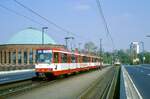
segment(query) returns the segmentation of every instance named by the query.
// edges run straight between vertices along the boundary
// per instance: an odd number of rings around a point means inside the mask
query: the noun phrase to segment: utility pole
[[[78,47],[79,51],[81,51],[81,47],[80,49],[82,43],[78,43]]]
[[[73,51],[73,43],[74,37],[69,37],[72,39],[71,44],[71,51]]]
[[[42,27],[42,45],[44,45],[44,30],[49,28],[47,27]]]
[[[66,43],[66,47],[68,50],[68,40],[71,39],[72,39],[73,41],[74,37],[66,37],[64,38]],[[72,49],[72,43],[71,45],[71,51]]]
[[[66,37],[64,38],[66,43],[66,47],[68,50],[68,39],[70,38]]]
[[[102,39],[100,37],[100,66],[102,66]]]

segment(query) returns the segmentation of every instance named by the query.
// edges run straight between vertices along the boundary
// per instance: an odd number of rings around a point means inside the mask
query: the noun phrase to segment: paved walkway
[[[112,71],[112,67],[108,67],[101,70],[98,70],[83,74],[80,74],[72,77],[66,78],[62,80],[51,84],[40,88],[34,89],[19,95],[8,97],[5,99],[77,99],[91,84],[101,76],[105,73],[110,71],[111,69]]]

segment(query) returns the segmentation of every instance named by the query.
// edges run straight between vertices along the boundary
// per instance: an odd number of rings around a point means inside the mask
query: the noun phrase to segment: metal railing
[[[34,65],[0,65],[0,71],[4,71],[17,70],[30,69],[34,69]]]

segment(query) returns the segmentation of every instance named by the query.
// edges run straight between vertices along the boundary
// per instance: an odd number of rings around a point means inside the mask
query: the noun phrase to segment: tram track
[[[107,89],[109,84],[111,83],[112,78],[114,74],[114,69],[112,66],[111,68],[96,80],[95,79],[95,83],[94,81],[85,91],[84,90],[82,94],[81,92],[81,95],[77,98],[80,99],[100,99],[98,98],[103,99],[105,98],[101,98],[105,96],[104,93],[105,95],[105,91],[109,91]]]
[[[96,80],[82,93],[81,94],[78,98],[79,99],[116,99],[114,95],[117,93],[115,93],[117,81],[118,77],[117,78],[119,69],[118,67],[111,67],[111,68]]]
[[[72,76],[66,76],[68,77],[64,76],[62,77],[60,76],[50,80],[36,79],[38,78],[26,80],[17,82],[11,83],[0,85],[0,99],[2,98],[3,99],[5,97],[10,97],[12,95],[22,94],[27,91],[38,88],[46,86],[62,80],[71,78],[72,77],[76,76],[77,75],[75,74],[70,75]],[[88,72],[80,72],[80,74],[77,74],[78,75],[82,75]],[[92,71],[88,71],[91,72],[96,70],[90,70]]]
[[[46,82],[40,81],[41,82],[33,81],[30,79],[31,80],[27,80],[13,83],[8,84],[0,85],[0,96],[2,97],[6,97],[6,96],[14,94],[23,92],[27,90],[29,90],[38,86],[45,83]]]
[[[21,94],[27,91],[37,88],[43,87],[50,84],[54,83],[63,79],[62,77],[57,77],[59,78],[51,79],[52,80],[48,79],[50,80],[37,78],[21,81],[12,83],[0,85],[0,99],[6,97],[10,97],[8,96],[14,95]]]

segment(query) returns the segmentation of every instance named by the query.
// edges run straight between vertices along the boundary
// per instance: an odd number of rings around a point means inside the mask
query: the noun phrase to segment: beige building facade
[[[1,41],[0,44],[0,67],[1,65],[0,70],[3,67],[16,67],[14,66],[21,67],[27,67],[27,65],[32,66],[36,63],[36,49],[49,48],[55,48],[59,47],[64,48],[64,46],[62,45],[57,45],[57,43],[50,37],[49,33],[44,33],[40,30],[32,27],[28,27],[16,33],[13,33],[12,37],[8,39],[8,41],[2,43]],[[42,36],[43,34],[44,41],[43,43],[42,39],[43,41]],[[4,70],[3,68],[2,70]]]
[[[32,65],[36,63],[36,49],[51,48],[64,48],[64,46],[63,45],[43,44],[45,45],[39,44],[6,44],[4,45],[0,45],[0,65],[16,65],[14,66],[21,65]]]

